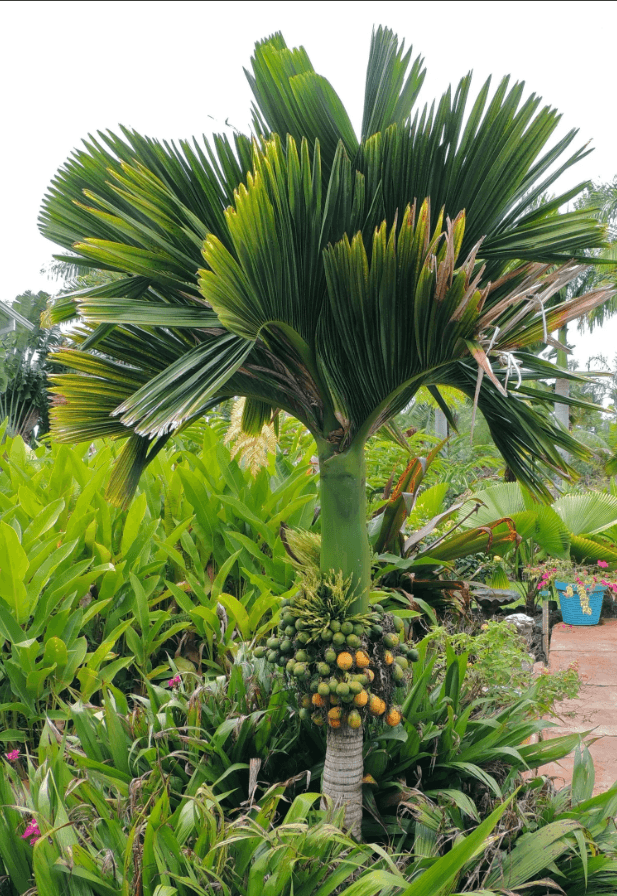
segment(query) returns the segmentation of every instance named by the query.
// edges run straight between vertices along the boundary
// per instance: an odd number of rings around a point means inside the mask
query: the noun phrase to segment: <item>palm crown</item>
[[[539,206],[536,202],[562,171],[587,154],[582,149],[560,161],[576,132],[546,149],[560,116],[533,95],[523,101],[524,85],[502,81],[490,99],[488,81],[469,110],[470,75],[432,107],[412,111],[425,75],[420,56],[414,61],[388,29],[379,28],[372,37],[360,139],[332,86],[314,71],[304,49],[288,49],[279,33],[256,45],[249,81],[255,96],[251,136],[164,144],[129,131],[90,138],[59,171],[45,199],[40,221],[42,232],[77,255],[80,263],[125,274],[105,285],[76,292],[55,302],[54,321],[80,317],[74,332],[75,347],[57,353],[57,360],[76,372],[56,376],[56,389],[69,400],[55,411],[55,438],[79,441],[101,436],[129,437],[110,486],[111,497],[128,501],[142,470],[173,432],[233,394],[246,396],[243,425],[253,432],[278,408],[290,412],[313,432],[322,458],[359,444],[404,407],[420,386],[428,386],[445,409],[438,386],[455,386],[476,399],[510,468],[529,486],[542,489],[535,459],[563,468],[559,447],[579,450],[568,434],[554,428],[539,404],[548,395],[527,383],[555,375],[553,366],[524,349],[567,321],[606,301],[608,290],[599,290],[544,310],[544,302],[580,272],[581,252],[603,245],[604,232],[587,210],[557,213],[580,187]]]

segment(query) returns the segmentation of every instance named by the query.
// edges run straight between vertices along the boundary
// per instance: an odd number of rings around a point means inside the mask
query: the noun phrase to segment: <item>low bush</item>
[[[172,445],[158,455],[143,476],[140,491],[127,512],[112,507],[101,495],[117,453],[112,443],[95,443],[88,448],[47,447],[28,448],[20,437],[5,437],[0,455],[0,562],[3,572],[0,588],[0,739],[8,745],[34,741],[46,717],[64,720],[73,699],[99,700],[101,692],[112,683],[126,693],[143,693],[144,681],[165,681],[177,669],[207,678],[223,673],[244,640],[265,636],[275,624],[280,596],[290,590],[295,576],[279,536],[280,524],[309,526],[314,512],[316,489],[312,466],[300,457],[277,456],[254,478],[237,464],[209,427],[199,428],[200,451]]]

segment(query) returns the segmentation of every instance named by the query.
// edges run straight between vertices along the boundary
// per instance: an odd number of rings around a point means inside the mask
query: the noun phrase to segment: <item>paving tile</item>
[[[576,662],[583,682],[579,696],[576,700],[565,700],[556,706],[555,727],[544,729],[543,739],[551,739],[565,734],[591,732],[586,740],[594,762],[595,774],[594,794],[604,791],[617,782],[617,619],[609,619],[596,626],[555,626],[552,633],[550,651],[550,671],[566,670],[571,663]],[[557,762],[541,766],[539,772],[552,778],[557,787],[571,783],[574,760],[573,754]]]
[[[617,644],[612,652],[599,652],[593,655],[588,651],[569,651],[561,650],[550,655],[550,671],[566,670],[573,662],[577,664],[580,676],[585,684],[592,684],[596,687],[617,687]]]
[[[589,749],[594,763],[595,777],[593,793],[595,795],[608,789],[614,785],[617,780],[617,737],[603,737],[590,745]],[[575,756],[571,754],[558,762],[545,764],[539,768],[539,773],[554,779],[555,786],[559,788],[571,783]]]
[[[599,651],[615,651],[617,647],[617,618],[601,621],[599,625],[593,626],[571,626],[561,623],[554,626],[551,635],[550,652],[566,650],[583,651],[589,651],[595,654]]]

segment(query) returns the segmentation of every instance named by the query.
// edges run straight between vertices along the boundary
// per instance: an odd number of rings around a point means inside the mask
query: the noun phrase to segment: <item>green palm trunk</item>
[[[367,612],[369,603],[368,598],[371,580],[371,556],[367,531],[366,486],[366,467],[363,447],[353,447],[340,454],[325,452],[319,454],[320,474],[321,522],[322,541],[321,556],[321,572],[341,571],[346,579],[351,578],[351,585],[357,597],[350,610],[351,613]]]
[[[326,450],[319,455],[320,465],[321,530],[322,539],[321,562],[322,572],[341,571],[345,579],[350,578],[355,594],[355,600],[350,609],[351,614],[368,610],[371,579],[370,549],[367,531],[366,490],[366,466],[363,446],[355,446],[344,453],[335,454]],[[322,792],[332,799],[335,806],[345,805],[346,824],[350,830],[359,836],[362,814],[363,730],[343,727],[339,729],[329,728],[326,757],[322,779]]]

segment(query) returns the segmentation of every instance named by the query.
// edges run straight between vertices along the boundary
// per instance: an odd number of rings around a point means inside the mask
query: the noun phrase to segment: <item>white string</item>
[[[500,357],[501,363],[505,363],[507,365],[505,382],[505,388],[507,389],[509,379],[512,372],[515,371],[517,378],[517,390],[522,385],[522,374],[521,372],[522,362],[518,359],[510,352],[503,352]]]
[[[543,328],[543,335],[545,344],[548,340],[548,335],[546,315],[546,311],[544,305],[544,301],[539,295],[536,298],[542,316]]]
[[[493,347],[500,330],[499,326],[495,326],[494,332],[492,336],[489,344],[486,350],[486,354],[488,355],[490,351],[491,351]]]

